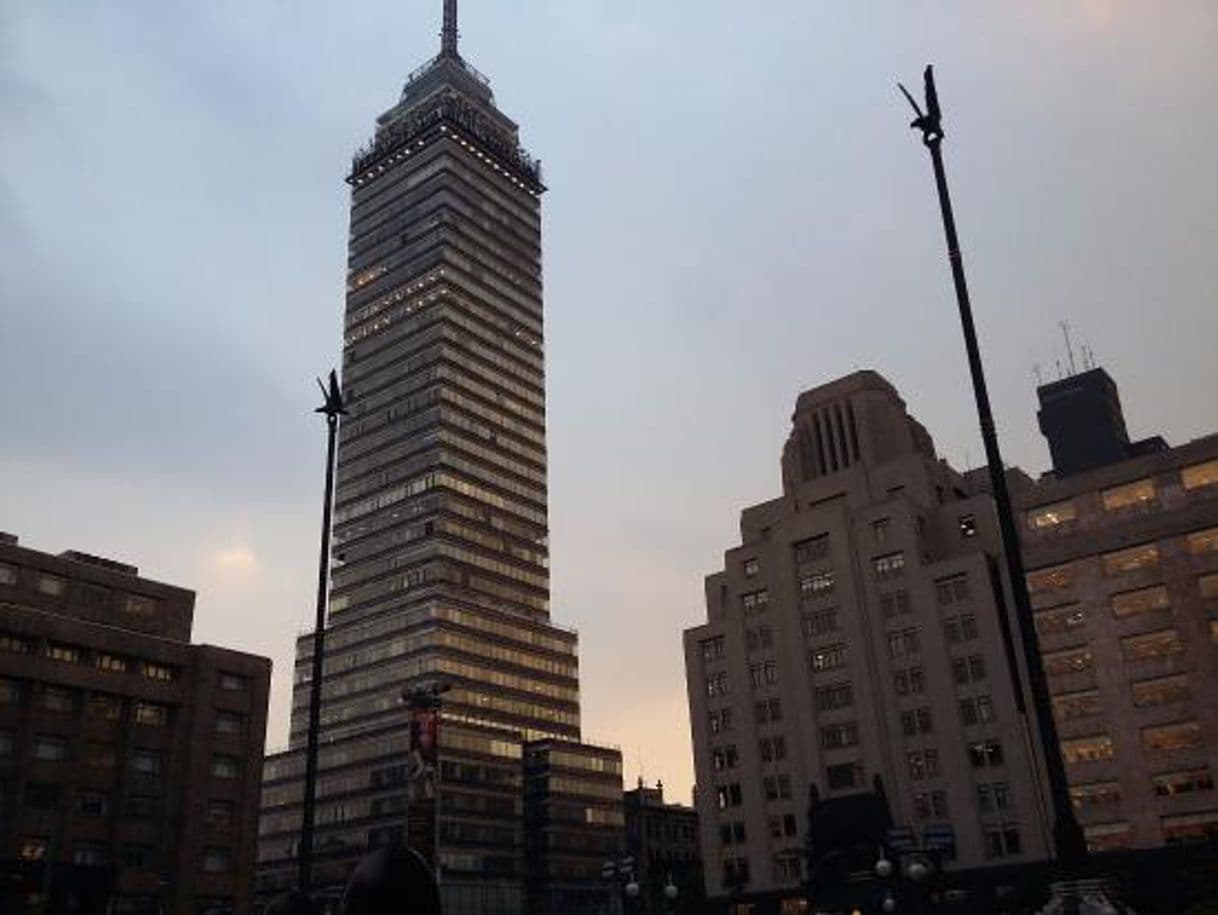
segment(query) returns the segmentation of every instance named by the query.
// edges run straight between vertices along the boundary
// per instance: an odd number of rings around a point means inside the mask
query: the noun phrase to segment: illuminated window
[[[1210,573],[1199,577],[1198,582],[1199,592],[1202,598],[1218,598],[1218,573]]]
[[[1201,728],[1197,721],[1185,721],[1172,724],[1143,728],[1141,732],[1141,741],[1144,749],[1151,752],[1171,752],[1196,746],[1201,743]]]
[[[1125,660],[1131,662],[1176,654],[1183,651],[1183,646],[1176,629],[1165,629],[1154,632],[1121,639],[1122,652]]]
[[[97,657],[97,667],[102,670],[113,672],[125,672],[128,666],[125,658],[116,655],[104,653],[100,653]]]
[[[1139,681],[1131,684],[1131,692],[1134,706],[1145,707],[1162,705],[1189,700],[1192,695],[1187,673]]]
[[[1111,512],[1119,511],[1133,507],[1145,506],[1154,501],[1156,497],[1156,492],[1153,480],[1147,478],[1101,491],[1101,499],[1104,510]]]
[[[973,768],[996,767],[1004,764],[1004,754],[1001,741],[997,739],[990,739],[969,744],[967,748],[970,761]]]
[[[759,571],[759,564],[758,560],[754,558],[750,558],[743,562],[743,572],[744,576],[750,578],[756,576]]]
[[[41,593],[51,596],[62,596],[66,588],[66,583],[64,579],[56,576],[45,574],[39,576],[37,583],[37,590]]]
[[[1037,631],[1041,636],[1069,632],[1085,625],[1086,617],[1084,609],[1077,603],[1049,609],[1035,613],[1035,623]]]
[[[1164,841],[1169,844],[1177,844],[1212,841],[1218,838],[1218,810],[1161,817],[1161,825]]]
[[[68,746],[66,738],[54,735],[37,735],[33,744],[33,755],[35,759],[46,761],[61,761],[66,759]]]
[[[1181,476],[1184,488],[1189,490],[1218,484],[1218,459],[1186,467],[1181,470]]]
[[[1152,788],[1157,796],[1163,797],[1202,792],[1214,791],[1214,780],[1209,769],[1205,767],[1158,774],[1151,777]]]
[[[17,567],[7,563],[0,563],[0,585],[15,585],[17,582]]]
[[[847,646],[843,643],[834,644],[815,649],[810,654],[810,665],[814,671],[824,671],[844,667],[847,661]]]
[[[1074,521],[1077,517],[1077,512],[1072,501],[1067,500],[1027,510],[1026,519],[1028,527],[1034,531],[1053,528],[1068,522]]]
[[[874,575],[877,579],[882,580],[902,575],[905,565],[905,558],[903,552],[897,552],[874,558],[872,562]]]
[[[834,590],[834,576],[832,571],[825,571],[802,577],[799,582],[801,598],[816,597],[829,594]]]
[[[1170,603],[1166,587],[1162,585],[1157,585],[1152,587],[1113,594],[1110,599],[1110,604],[1113,615],[1118,618],[1124,618],[1163,609],[1170,608]]]
[[[1188,547],[1191,554],[1198,554],[1218,551],[1218,527],[1190,533],[1188,537]]]
[[[137,724],[153,727],[165,727],[168,722],[168,710],[166,706],[144,701],[137,701],[134,710],[134,719]]]
[[[18,654],[28,654],[32,653],[32,643],[28,640],[22,637],[14,635],[0,633],[0,651]]]
[[[1051,676],[1064,676],[1091,670],[1093,665],[1093,656],[1090,649],[1084,647],[1053,653],[1043,657],[1045,672]]]
[[[221,690],[237,692],[246,690],[248,684],[248,678],[244,676],[236,674],[221,672],[218,678],[218,685]]]
[[[1074,764],[1111,759],[1114,755],[1114,746],[1111,738],[1106,735],[1100,734],[1086,737],[1065,740],[1061,742],[1062,757],[1067,764]]]
[[[1030,593],[1036,593],[1069,587],[1073,582],[1073,570],[1068,564],[1055,567],[1038,570],[1028,573],[1026,577],[1027,586]]]
[[[1133,836],[1132,829],[1128,822],[1121,822],[1093,824],[1084,827],[1084,834],[1089,852],[1098,852],[1131,847]]]
[[[79,663],[81,659],[81,654],[80,650],[72,646],[63,645],[54,643],[48,643],[46,650],[46,656],[50,659],[67,663]]]
[[[1120,783],[1115,781],[1104,781],[1070,786],[1070,793],[1073,806],[1077,809],[1092,809],[1116,806],[1121,802],[1122,794]]]
[[[233,779],[238,777],[240,770],[240,761],[236,757],[221,755],[214,755],[211,766],[211,773],[214,777],[226,779]]]
[[[974,515],[969,514],[958,518],[958,527],[961,538],[970,538],[976,536],[977,532],[976,520]]]
[[[1108,576],[1112,576],[1152,567],[1157,565],[1160,557],[1157,545],[1151,543],[1103,554],[1101,558],[1103,573]]]
[[[1099,714],[1102,710],[1098,690],[1090,690],[1052,697],[1053,712],[1056,719],[1060,721],[1092,716]]]

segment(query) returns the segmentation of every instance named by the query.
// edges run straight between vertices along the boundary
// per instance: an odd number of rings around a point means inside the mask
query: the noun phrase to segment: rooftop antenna
[[[457,7],[457,0],[444,0],[443,11],[443,22],[441,36],[441,57],[459,57],[458,48]]]
[[[1076,371],[1074,355],[1070,334],[1069,324],[1065,321],[1059,321],[1059,326],[1062,331],[1067,352],[1069,371],[1070,376],[1076,375]]]
[[[1063,372],[1062,363],[1059,358],[1055,358],[1055,362],[1057,371],[1057,380],[1062,380],[1063,376]]]

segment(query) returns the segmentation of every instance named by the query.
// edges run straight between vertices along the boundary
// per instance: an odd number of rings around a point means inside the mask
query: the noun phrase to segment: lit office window
[[[1034,594],[1069,587],[1073,582],[1073,568],[1067,564],[1059,566],[1029,572],[1026,577],[1027,586],[1030,593]]]
[[[1074,764],[1111,759],[1114,755],[1114,747],[1112,739],[1108,735],[1099,734],[1061,741],[1061,749],[1063,758],[1067,764]]]
[[[1140,480],[1107,489],[1101,492],[1101,499],[1104,510],[1111,512],[1119,511],[1134,507],[1146,506],[1156,500],[1156,490],[1153,480],[1149,478]]]
[[[1187,491],[1203,487],[1218,485],[1218,459],[1185,467],[1181,471],[1182,484]]]
[[[1116,551],[1103,554],[1101,558],[1103,573],[1108,576],[1113,576],[1144,569],[1152,568],[1159,563],[1160,555],[1157,545],[1153,543],[1147,543]]]
[[[1195,555],[1210,552],[1218,551],[1218,527],[1189,533],[1188,538],[1188,546],[1190,553]]]
[[[1176,629],[1166,629],[1121,639],[1122,652],[1126,661],[1132,662],[1177,654],[1183,651],[1183,645]]]
[[[1143,728],[1141,732],[1142,747],[1149,752],[1172,752],[1201,745],[1202,739],[1200,724],[1195,721],[1185,721],[1171,724]]]
[[[1076,508],[1071,500],[1066,500],[1030,509],[1026,513],[1027,526],[1034,531],[1051,529],[1075,520],[1077,516]]]
[[[1162,585],[1156,585],[1151,587],[1113,594],[1110,599],[1110,604],[1113,616],[1120,618],[1124,618],[1169,608],[1171,606],[1166,587]]]

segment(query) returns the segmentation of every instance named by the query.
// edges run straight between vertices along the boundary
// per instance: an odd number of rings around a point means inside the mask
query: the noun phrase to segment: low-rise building
[[[646,786],[641,777],[635,789],[625,792],[624,799],[627,859],[633,862],[634,876],[640,887],[640,902],[642,915],[658,915],[665,912],[701,912],[704,895],[702,864],[698,832],[698,813],[692,807],[665,801],[663,783],[658,781],[654,787]]]
[[[0,856],[8,856],[14,872],[44,866],[39,891],[54,890],[58,881],[94,868],[111,876],[113,915],[144,913],[194,915],[212,909],[245,911],[250,904],[270,668],[269,659],[207,645],[190,645],[194,592],[140,577],[135,567],[73,551],[56,556],[21,547],[14,536],[0,535]],[[10,887],[0,911],[20,911],[26,889]]]

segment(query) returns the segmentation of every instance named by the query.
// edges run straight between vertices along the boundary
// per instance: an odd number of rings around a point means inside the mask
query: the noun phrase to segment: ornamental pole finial
[[[441,35],[441,56],[458,57],[457,0],[444,0],[443,13],[443,23]]]

